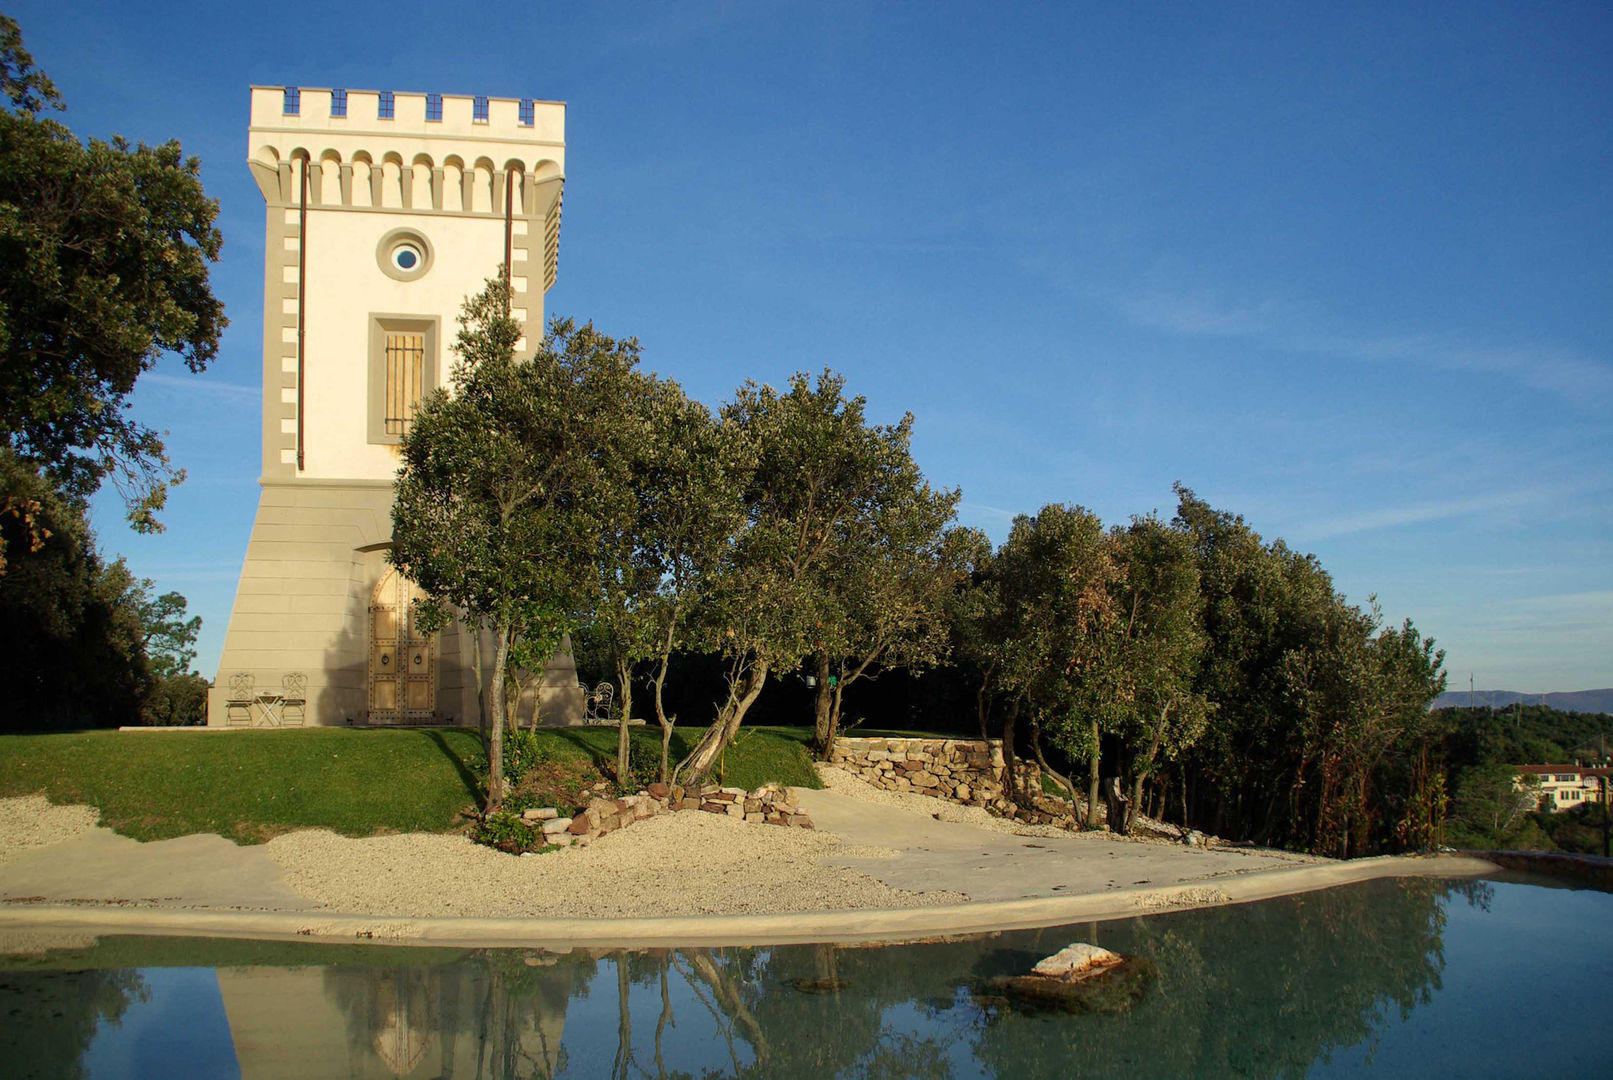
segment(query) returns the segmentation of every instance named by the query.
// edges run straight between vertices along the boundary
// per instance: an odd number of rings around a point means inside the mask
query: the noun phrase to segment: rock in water
[[[1033,1010],[1054,1009],[1071,1013],[1112,1014],[1128,1010],[1142,997],[1153,973],[1152,965],[1144,957],[1126,957],[1095,946],[1077,943],[1038,963],[1031,974],[993,978],[986,983],[986,992],[995,1000],[1007,999],[1022,1008]]]
[[[1058,978],[1067,978],[1079,976],[1095,970],[1110,967],[1120,963],[1123,958],[1119,955],[1097,946],[1081,943],[1074,943],[1036,964],[1032,971],[1034,975]]]

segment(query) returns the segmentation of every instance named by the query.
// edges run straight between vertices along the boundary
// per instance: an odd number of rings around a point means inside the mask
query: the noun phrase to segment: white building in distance
[[[1554,812],[1571,809],[1577,806],[1601,801],[1604,784],[1613,771],[1606,767],[1588,767],[1574,764],[1519,765],[1516,785],[1522,789],[1527,778],[1535,778],[1537,785],[1538,808]]]

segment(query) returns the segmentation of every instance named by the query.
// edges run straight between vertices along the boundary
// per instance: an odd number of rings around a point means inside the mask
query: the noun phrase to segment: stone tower
[[[513,315],[529,327],[532,345],[544,322],[544,295],[556,280],[564,158],[564,104],[533,100],[359,90],[253,87],[248,162],[266,201],[261,494],[209,707],[209,724],[474,723],[477,713],[469,636],[455,626],[431,636],[415,630],[409,611],[414,588],[386,564],[398,445],[423,394],[444,382],[461,305],[504,265],[514,289]],[[576,681],[564,659],[551,666],[550,687]]]

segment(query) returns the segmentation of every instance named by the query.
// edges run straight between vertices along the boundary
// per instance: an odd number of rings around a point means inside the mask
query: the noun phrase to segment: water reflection
[[[1344,1048],[1369,1044],[1439,995],[1445,975],[1445,937],[1451,904],[1489,906],[1496,886],[1483,882],[1376,882],[1257,904],[955,941],[882,948],[823,946],[546,955],[516,951],[323,955],[315,948],[233,963],[215,956],[218,990],[242,1077],[462,1078],[643,1077],[921,1077],[1300,1076]],[[138,971],[0,972],[1,1060],[27,1064],[17,1075],[74,1077],[94,1031],[105,1037],[143,992]],[[1073,939],[1150,957],[1157,974],[1135,1006],[1111,1015],[1031,1014],[981,993],[990,977],[1019,972]],[[48,960],[57,967],[92,966],[104,947]]]
[[[27,973],[0,972],[0,1062],[4,1062],[4,1075],[21,1078],[48,1077],[78,1080],[85,1075],[81,1061],[98,1027],[104,1023],[117,1024],[132,1004],[150,999],[143,977],[135,970],[104,971]]]

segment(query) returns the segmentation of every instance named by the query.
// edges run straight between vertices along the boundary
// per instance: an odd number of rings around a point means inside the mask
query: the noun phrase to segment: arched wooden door
[[[390,566],[373,592],[369,613],[368,721],[373,724],[425,724],[435,720],[436,661],[434,640],[416,626],[416,602],[424,597],[420,589]]]

